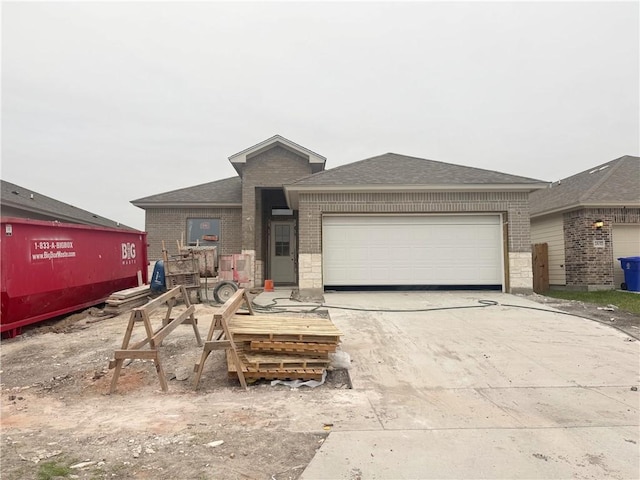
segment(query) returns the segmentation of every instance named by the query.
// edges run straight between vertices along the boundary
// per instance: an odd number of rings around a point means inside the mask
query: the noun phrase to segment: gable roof
[[[530,207],[532,216],[538,216],[586,207],[600,207],[613,206],[640,207],[640,157],[630,156],[623,156],[553,183],[548,188],[530,194]]]
[[[295,153],[308,160],[311,166],[312,172],[318,172],[324,169],[326,158],[281,136],[277,134],[272,137],[229,157],[229,160],[239,174],[242,175],[242,169],[248,158],[255,156],[277,145]]]
[[[1,179],[1,201],[2,207],[6,207],[24,212],[27,217],[29,213],[42,217],[48,217],[52,220],[56,221],[106,227],[134,230],[130,227],[121,224],[117,222],[97,215],[90,212],[41,194],[13,183]]]
[[[178,204],[182,207],[191,206],[203,207],[204,206],[215,206],[238,207],[242,206],[242,186],[240,177],[231,177],[229,178],[215,181],[190,187],[183,188],[146,197],[131,201],[132,204],[141,208],[171,206]]]

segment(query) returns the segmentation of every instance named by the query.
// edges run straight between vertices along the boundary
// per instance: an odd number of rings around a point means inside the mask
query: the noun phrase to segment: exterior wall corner
[[[298,258],[299,272],[299,278],[298,285],[300,290],[323,289],[322,266],[322,254],[317,254],[301,253]]]
[[[253,288],[256,284],[256,254],[255,250],[242,250],[242,254],[248,255],[250,257],[249,264],[249,273],[248,271],[249,277],[248,288]]]
[[[508,268],[509,274],[509,293],[531,293],[533,290],[533,281],[532,260],[531,253],[521,252],[509,252],[509,264]]]

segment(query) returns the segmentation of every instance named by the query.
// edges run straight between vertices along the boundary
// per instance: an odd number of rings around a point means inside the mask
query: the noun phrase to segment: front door
[[[271,278],[275,283],[284,284],[292,284],[296,283],[295,266],[296,251],[295,232],[295,220],[285,220],[283,221],[272,221],[270,233],[270,258]]]

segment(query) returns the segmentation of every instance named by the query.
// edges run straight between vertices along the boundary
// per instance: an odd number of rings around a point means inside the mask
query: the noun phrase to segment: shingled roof
[[[464,185],[530,185],[537,189],[544,181],[471,167],[463,166],[392,153],[381,155],[334,168],[304,178],[291,184],[292,187],[305,186],[332,186],[391,185],[416,186],[441,185],[445,186]]]
[[[20,217],[29,218],[29,213],[34,214],[34,218],[47,217],[55,221],[133,230],[131,227],[124,226],[117,222],[97,215],[93,213],[54,199],[34,191],[7,181],[1,180],[1,200],[3,215],[13,216],[12,210],[20,211]]]
[[[138,207],[156,207],[176,205],[185,206],[241,206],[242,202],[242,186],[240,177],[229,178],[158,194],[131,201],[132,204]]]
[[[624,156],[553,183],[549,188],[535,192],[530,195],[531,216],[537,216],[584,207],[622,206],[631,207],[640,207],[640,157],[630,156]]]

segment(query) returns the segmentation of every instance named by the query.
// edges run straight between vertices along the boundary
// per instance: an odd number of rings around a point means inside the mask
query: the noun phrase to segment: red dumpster
[[[139,271],[143,282],[147,284],[147,245],[145,232],[17,218],[2,217],[0,233],[1,308],[0,317],[0,330],[4,335],[12,337],[20,333],[21,327],[104,302],[113,292],[137,286]]]

